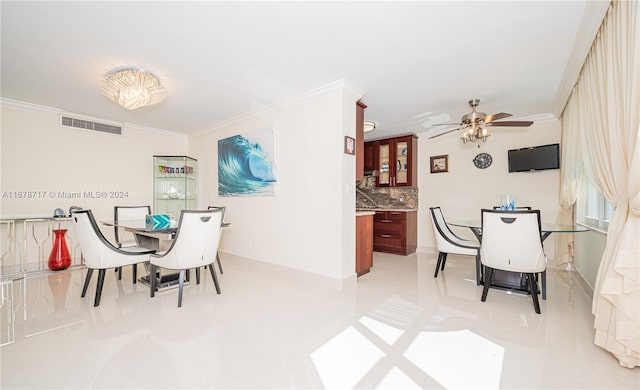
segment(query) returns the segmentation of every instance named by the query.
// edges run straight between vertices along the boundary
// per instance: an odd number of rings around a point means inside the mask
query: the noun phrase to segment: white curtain
[[[578,100],[577,96],[568,102],[564,110],[564,114],[561,119],[563,128],[561,144],[561,160],[559,204],[561,208],[557,221],[560,224],[570,225],[574,224],[574,205],[576,202],[583,176],[583,166],[581,162],[582,157],[580,143],[581,129],[580,116],[576,114],[578,107]],[[555,247],[554,263],[558,266],[573,262],[573,251],[574,235],[571,233],[554,234],[554,249]]]
[[[605,18],[584,65],[577,85],[570,98],[563,116],[563,132],[571,133],[580,132],[579,140],[584,171],[590,181],[614,205],[615,210],[609,225],[605,250],[598,271],[593,300],[592,311],[595,316],[595,344],[613,353],[622,366],[632,368],[640,365],[640,149],[639,141],[640,125],[640,8],[638,2],[614,0]]]

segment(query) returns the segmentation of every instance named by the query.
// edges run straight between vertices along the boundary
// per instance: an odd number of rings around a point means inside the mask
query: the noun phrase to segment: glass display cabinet
[[[373,142],[373,150],[365,144],[365,152],[374,153],[373,157],[369,156],[365,156],[365,161],[371,160],[376,162],[377,178],[376,185],[380,187],[396,187],[417,185],[417,136],[413,135],[407,135],[388,139],[384,139]]]
[[[154,204],[152,212],[155,214],[169,214],[172,219],[177,219],[182,209],[196,209],[198,204],[197,199],[197,160],[186,156],[154,156],[153,191]]]

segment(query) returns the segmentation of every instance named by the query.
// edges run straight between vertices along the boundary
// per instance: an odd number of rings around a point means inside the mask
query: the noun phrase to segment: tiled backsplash
[[[378,206],[383,207],[388,207],[392,208],[400,204],[404,206],[403,208],[414,209],[418,208],[418,187],[375,187],[375,177],[367,177],[356,181],[356,186],[359,191],[356,197],[356,208],[371,208],[371,199],[375,200]]]

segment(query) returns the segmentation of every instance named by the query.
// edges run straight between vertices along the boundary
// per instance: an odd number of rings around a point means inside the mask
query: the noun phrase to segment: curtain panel
[[[578,152],[568,151],[581,158],[570,164],[581,164],[587,177],[615,208],[609,227],[606,245],[596,279],[592,309],[595,319],[595,344],[611,352],[619,361],[620,365],[631,368],[640,365],[640,149],[638,136],[640,132],[640,31],[639,20],[640,8],[638,2],[613,0],[582,69],[578,82],[563,114],[563,135],[580,146]],[[572,170],[562,174],[561,203],[563,207],[572,201],[574,175],[579,168],[564,165]],[[568,148],[563,145],[563,153]]]

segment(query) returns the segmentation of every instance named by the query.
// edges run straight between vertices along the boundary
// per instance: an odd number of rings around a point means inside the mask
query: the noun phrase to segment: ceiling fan
[[[435,138],[454,131],[459,130],[463,131],[461,139],[465,145],[468,141],[473,142],[480,140],[485,141],[490,135],[486,127],[528,127],[532,125],[534,121],[509,121],[495,122],[498,120],[513,116],[508,113],[498,113],[487,116],[485,113],[476,111],[476,107],[479,105],[480,99],[473,99],[468,102],[472,109],[470,113],[463,115],[460,123],[447,123],[437,124],[433,126],[444,126],[457,125],[457,127],[428,138],[430,139]]]

